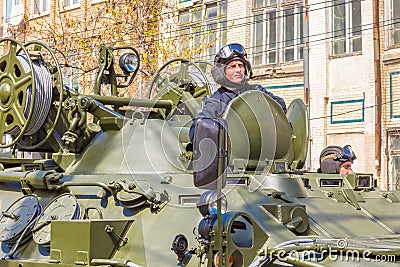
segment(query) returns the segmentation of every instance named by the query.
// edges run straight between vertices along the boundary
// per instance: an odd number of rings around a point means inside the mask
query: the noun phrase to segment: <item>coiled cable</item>
[[[52,88],[53,90],[52,76],[48,68],[44,64],[40,56],[38,59],[32,60],[32,64],[33,68],[34,78],[36,89],[35,98],[32,115],[30,122],[24,135],[29,136],[37,132],[42,126],[48,115],[52,101]],[[32,99],[32,85],[29,85],[27,89],[26,96],[26,103],[24,109],[24,114],[25,118],[28,118],[31,103]],[[25,55],[18,55],[16,56],[21,65],[25,72],[30,72],[30,65],[28,59]],[[8,132],[8,133],[14,136],[18,135],[21,131],[21,128],[15,127]]]

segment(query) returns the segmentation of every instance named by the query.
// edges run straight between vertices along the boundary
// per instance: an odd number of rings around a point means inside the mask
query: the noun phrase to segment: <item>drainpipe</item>
[[[303,50],[303,63],[304,95],[304,101],[307,108],[307,113],[309,118],[310,114],[310,95],[309,72],[309,11],[308,0],[304,0],[303,5],[304,5],[303,16],[303,34],[304,38],[305,46]],[[311,138],[309,138],[306,164],[306,169],[310,171],[312,163],[311,160]],[[310,130],[310,122],[308,117],[308,131],[309,136],[311,135]]]
[[[382,123],[382,111],[381,104],[382,106],[381,83],[381,76],[380,53],[380,43],[379,20],[379,0],[373,0],[373,29],[374,51],[374,69],[375,75],[375,112],[375,166],[377,174],[378,183],[380,183],[381,175],[381,153]]]
[[[303,34],[304,38],[305,46],[303,50],[303,64],[304,78],[303,76],[304,82],[304,97],[305,105],[309,108],[309,97],[310,92],[309,85],[309,26],[308,28],[309,23],[308,4],[308,0],[304,0],[303,22]]]

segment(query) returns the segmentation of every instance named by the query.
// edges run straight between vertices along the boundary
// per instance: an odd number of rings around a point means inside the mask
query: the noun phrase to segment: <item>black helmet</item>
[[[229,44],[221,48],[214,58],[214,65],[211,71],[213,77],[215,82],[232,90],[239,90],[244,87],[248,80],[248,79],[252,77],[252,71],[250,63],[246,58],[247,54],[243,46],[237,43],[232,43],[234,44]],[[245,75],[240,83],[234,82],[228,79],[225,74],[225,69],[228,63],[234,60],[240,60],[245,66]]]
[[[246,72],[245,75],[249,74],[249,78],[251,78],[253,74],[250,62],[247,59],[247,54],[244,48],[241,44],[236,43],[232,43],[232,44],[225,45],[225,46],[221,48],[217,54],[215,55],[214,62],[215,65],[220,64],[226,65],[233,60],[237,59],[242,61],[245,65]]]
[[[324,149],[321,153],[320,156],[320,170],[318,170],[322,173],[339,173],[339,169],[341,164],[345,162],[349,162],[353,163],[353,162],[356,158],[356,156],[352,149],[350,145],[347,145],[343,147],[343,148],[339,146],[329,146]]]

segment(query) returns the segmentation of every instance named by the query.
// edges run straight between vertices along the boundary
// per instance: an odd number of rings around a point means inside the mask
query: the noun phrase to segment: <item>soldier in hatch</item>
[[[323,150],[320,155],[320,167],[317,171],[321,173],[336,174],[348,174],[353,173],[352,166],[353,161],[356,159],[356,156],[352,149],[350,145],[347,145],[343,147],[337,146],[329,146],[324,149]]]
[[[216,55],[214,59],[214,65],[211,71],[214,79],[221,87],[209,98],[205,98],[203,101],[203,110],[196,117],[191,126],[189,134],[191,142],[193,142],[194,131],[196,122],[200,118],[217,118],[221,117],[230,101],[236,97],[241,93],[250,90],[259,90],[265,93],[281,105],[284,112],[286,112],[286,106],[285,101],[281,98],[272,94],[260,85],[252,85],[248,83],[249,79],[252,78],[252,69],[250,63],[247,59],[247,54],[243,46],[237,43],[233,43],[222,47]]]

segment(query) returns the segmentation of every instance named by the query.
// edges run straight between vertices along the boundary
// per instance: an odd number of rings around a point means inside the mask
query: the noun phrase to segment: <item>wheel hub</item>
[[[12,95],[11,90],[11,86],[8,81],[3,81],[0,85],[0,103],[2,106],[6,106],[10,101],[11,95]]]

